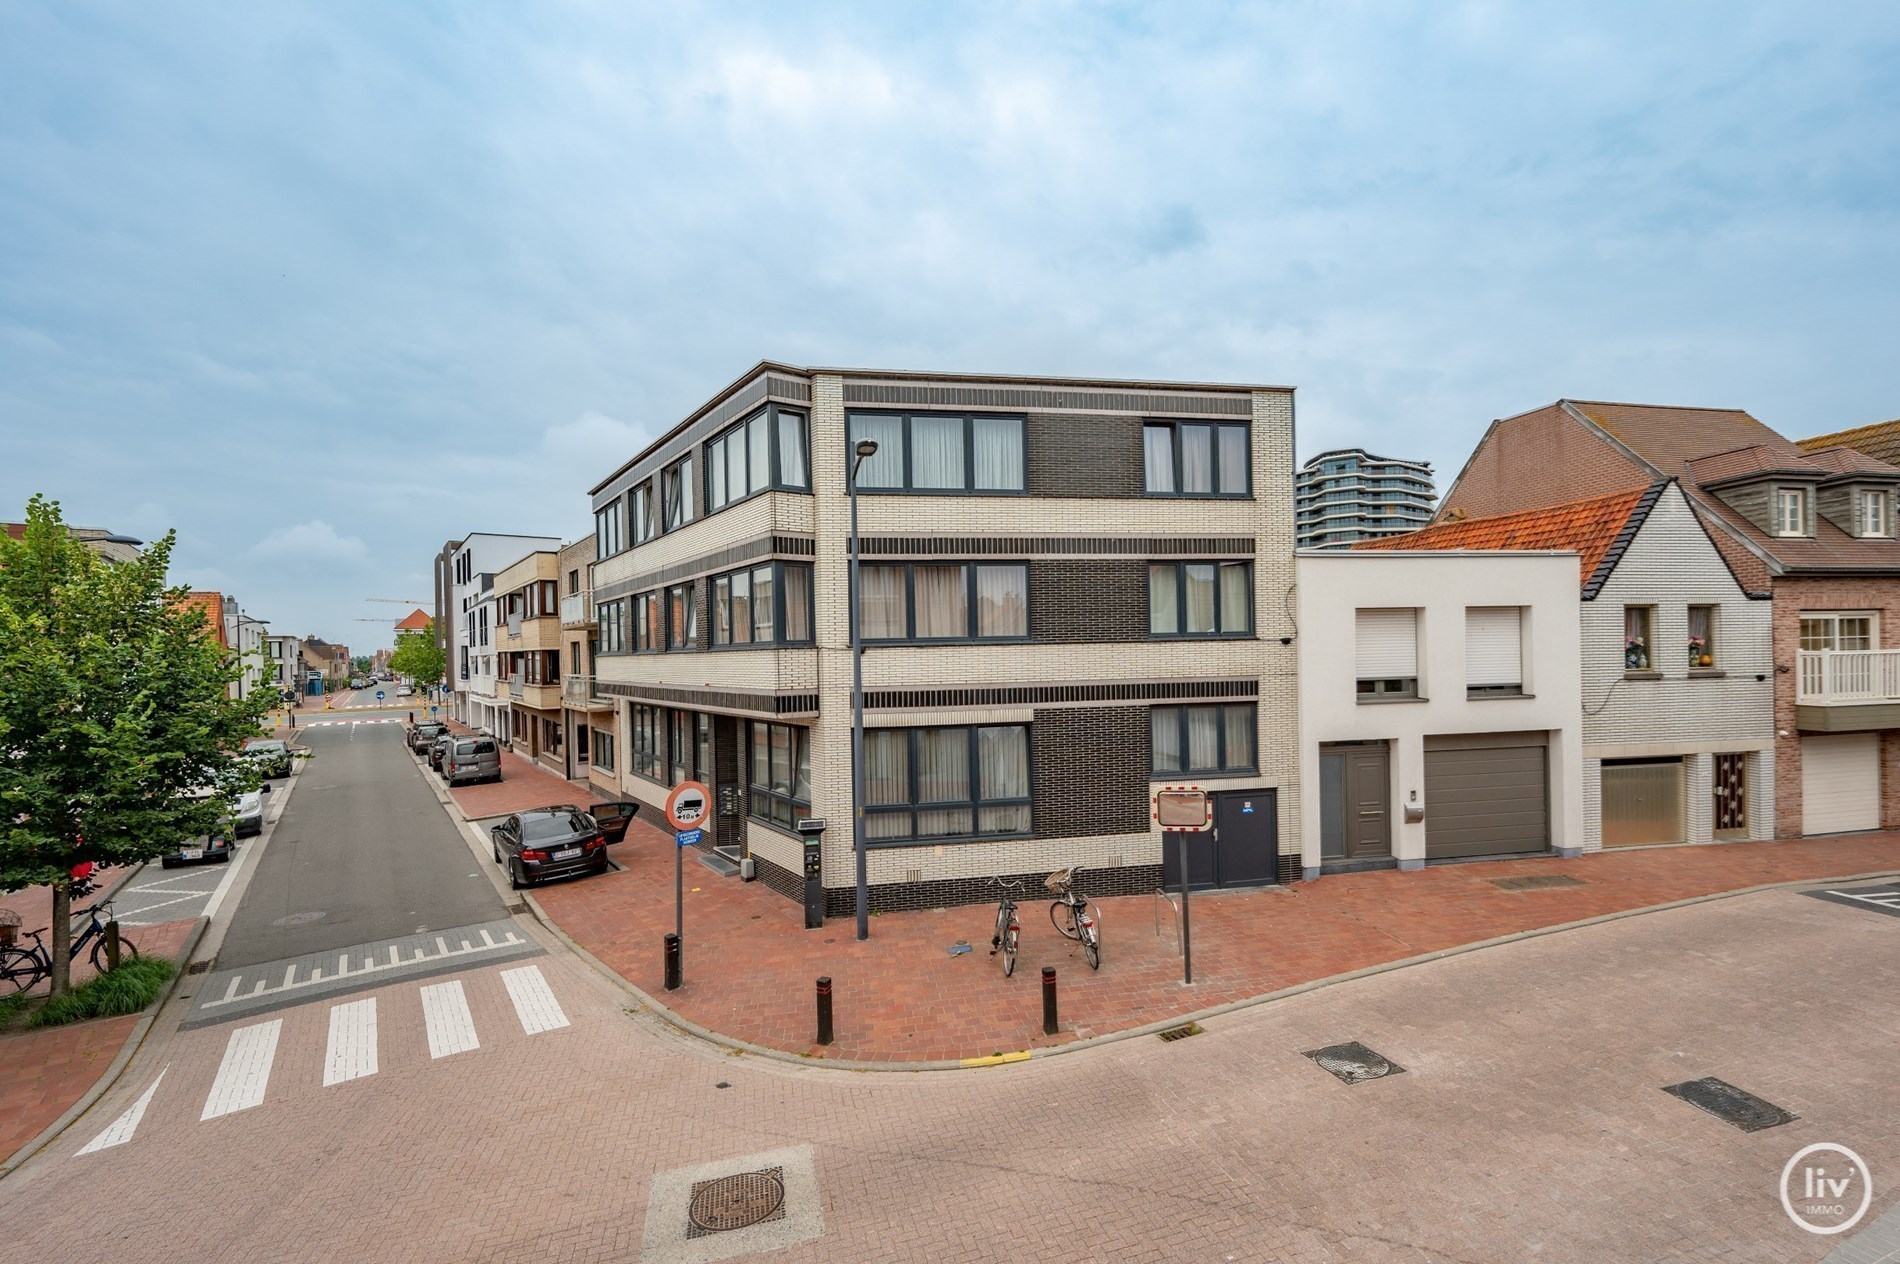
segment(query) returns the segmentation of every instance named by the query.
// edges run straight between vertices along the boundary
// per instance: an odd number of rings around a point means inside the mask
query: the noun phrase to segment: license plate
[[[579,847],[570,847],[552,851],[552,860],[564,860],[576,858],[583,854],[583,849]]]
[[[204,853],[202,848],[181,848],[181,856],[186,860],[201,859]]]

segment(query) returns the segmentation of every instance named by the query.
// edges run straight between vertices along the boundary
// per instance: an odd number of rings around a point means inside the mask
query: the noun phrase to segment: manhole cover
[[[739,1229],[784,1217],[784,1195],[783,1168],[774,1167],[760,1171],[743,1173],[693,1184],[688,1213],[688,1238]]]
[[[1584,881],[1565,875],[1537,875],[1491,879],[1486,879],[1494,886],[1503,891],[1524,891],[1554,889],[1584,885]]]
[[[295,926],[314,922],[323,918],[327,915],[325,911],[306,911],[285,916],[274,920],[271,925],[280,926]]]
[[[1304,1052],[1303,1056],[1313,1060],[1321,1067],[1345,1083],[1351,1085],[1404,1072],[1404,1068],[1355,1041]]]
[[[1704,1078],[1664,1087],[1664,1091],[1744,1131],[1754,1132],[1789,1122],[1798,1117],[1754,1095],[1714,1077]]]

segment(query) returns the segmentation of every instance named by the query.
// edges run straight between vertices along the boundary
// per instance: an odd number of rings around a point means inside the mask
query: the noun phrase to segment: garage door
[[[1801,744],[1804,835],[1875,829],[1880,825],[1879,792],[1879,738],[1873,733],[1802,737]]]
[[[1431,737],[1425,738],[1426,856],[1430,859],[1517,854],[1549,850],[1546,738],[1542,732]]]

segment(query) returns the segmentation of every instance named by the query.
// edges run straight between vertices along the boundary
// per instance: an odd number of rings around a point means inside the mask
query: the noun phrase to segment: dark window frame
[[[657,503],[655,479],[648,479],[629,490],[627,497],[629,534],[635,548],[659,537],[660,514]]]
[[[1149,561],[1145,578],[1147,582],[1148,639],[1158,641],[1193,640],[1232,640],[1253,639],[1257,634],[1254,618],[1255,608],[1255,569],[1251,559],[1202,559]],[[1215,572],[1213,584],[1215,630],[1211,632],[1190,632],[1186,630],[1187,587],[1185,569],[1191,566],[1213,566]],[[1247,576],[1246,628],[1238,631],[1222,631],[1221,567],[1235,565],[1245,567]],[[1172,567],[1175,572],[1175,632],[1157,632],[1153,630],[1153,596],[1152,573],[1156,567]]]
[[[663,591],[655,589],[633,595],[628,602],[632,626],[633,654],[664,653],[666,636]],[[650,615],[643,617],[643,611],[651,611]]]
[[[671,653],[689,652],[697,649],[696,605],[697,580],[689,580],[669,585],[662,589],[665,651]],[[674,595],[683,591],[685,601],[677,608],[684,613],[684,619],[677,621],[685,626],[676,626]]]
[[[851,462],[857,438],[853,424],[861,417],[900,421],[903,448],[902,461],[903,483],[902,487],[875,487],[859,485],[858,492],[862,495],[1021,497],[1028,495],[1027,415],[1019,413],[947,410],[894,410],[854,409],[846,413],[847,459]],[[932,419],[959,418],[963,423],[963,448],[964,482],[962,487],[915,487],[912,454],[911,422],[920,417]],[[999,488],[979,489],[975,487],[975,459],[974,428],[977,419],[1016,422],[1024,486],[1016,489]]]
[[[613,502],[595,511],[597,558],[604,559],[616,556],[627,548],[625,540],[624,497],[616,497]],[[612,546],[610,549],[607,534],[609,526],[612,530]]]
[[[667,745],[670,727],[670,708],[636,702],[629,707],[629,727],[631,752],[628,771],[634,775],[661,785],[667,785]],[[651,751],[643,751],[642,737],[645,733],[652,736]]]
[[[813,608],[812,563],[772,559],[710,576],[706,581],[709,587],[709,617],[708,642],[710,650],[719,652],[766,648],[807,647],[813,645],[816,613]],[[750,639],[744,641],[720,640],[720,581],[727,581],[728,606],[730,602],[730,579],[736,575],[746,575],[750,586],[750,577],[760,569],[773,570],[773,639],[766,641]],[[807,575],[807,627],[805,636],[799,640],[786,638],[785,603],[786,592],[785,575],[788,568],[801,568]],[[748,638],[758,625],[748,596]]]
[[[1032,723],[982,724],[926,725],[875,730],[879,732],[901,731],[907,735],[907,805],[863,805],[864,816],[909,814],[913,833],[903,838],[877,839],[865,838],[866,849],[894,848],[1017,839],[1035,837],[1035,759]],[[964,730],[968,744],[968,763],[971,797],[967,800],[919,802],[918,733]],[[979,729],[1021,728],[1024,733],[1025,780],[1030,792],[1025,796],[991,800],[982,796]],[[916,833],[918,812],[962,809],[970,808],[972,833],[951,835],[921,835]],[[983,832],[979,826],[982,808],[1028,807],[1030,824],[1024,830]]]
[[[596,604],[596,656],[616,656],[628,654],[626,633],[627,598],[617,598]]]
[[[943,559],[923,561],[860,563],[860,571],[873,567],[902,568],[904,573],[905,634],[898,637],[863,637],[865,646],[925,645],[982,643],[993,644],[1029,642],[1030,616],[1029,569],[1028,562]],[[965,570],[964,579],[967,631],[965,635],[948,637],[920,637],[916,635],[916,614],[914,572],[917,566],[961,566]],[[1023,576],[1024,616],[1024,631],[1021,635],[987,636],[979,634],[980,614],[977,603],[977,571],[979,567],[1011,568],[1020,570]],[[862,629],[862,610],[858,615]]]
[[[700,457],[699,492],[702,498],[702,519],[760,495],[776,491],[811,494],[810,430],[809,413],[805,410],[769,404],[707,439],[697,450]],[[736,434],[746,449],[747,490],[743,495],[731,496],[715,505],[712,489],[712,460],[709,454],[715,446],[731,441]],[[779,441],[781,416],[793,416],[799,420],[799,439],[805,476],[803,485],[784,482],[783,460]],[[766,419],[768,475],[765,485],[754,491],[751,487],[750,447],[745,433],[751,423],[762,417]],[[721,467],[729,469],[722,450]]]
[[[1259,719],[1257,702],[1228,702],[1205,704],[1172,704],[1151,707],[1150,748],[1150,779],[1190,776],[1245,776],[1258,774]],[[1188,717],[1191,710],[1212,710],[1221,713],[1216,731],[1220,766],[1203,768],[1187,766],[1190,747]],[[1183,767],[1176,769],[1157,768],[1153,737],[1153,715],[1166,712],[1175,712]],[[1226,712],[1242,708],[1250,713],[1251,757],[1249,762],[1243,765],[1233,763],[1227,753]]]
[[[1254,498],[1252,478],[1252,427],[1250,423],[1208,420],[1160,419],[1143,419],[1142,452],[1144,497],[1200,500],[1205,499],[1245,500]],[[1179,428],[1184,425],[1204,426],[1212,430],[1210,470],[1211,483],[1214,490],[1207,492],[1182,492],[1182,453]],[[1147,431],[1151,428],[1169,429],[1174,491],[1156,491],[1147,487],[1146,466]],[[1240,492],[1221,492],[1220,429],[1237,428],[1243,432],[1243,463],[1246,473],[1246,489]]]
[[[804,746],[807,769],[810,765],[811,732],[808,727],[778,722],[751,720],[747,724],[744,734],[746,759],[745,812],[747,819],[783,833],[796,835],[792,824],[811,815],[811,805],[808,798],[801,801],[796,792],[799,763],[798,753],[800,745]],[[763,786],[756,780],[758,772],[753,754],[755,747],[754,729],[763,727],[768,730],[766,746],[771,749],[770,730],[775,728],[787,730],[790,756],[792,790],[781,792],[771,789],[769,766],[766,770]],[[770,814],[760,815],[755,805],[760,798],[768,804],[785,806],[787,820],[781,821]]]
[[[696,519],[694,500],[697,490],[694,484],[695,452],[690,451],[662,469],[657,481],[658,490],[659,533],[663,534],[682,529]],[[677,513],[683,501],[686,507],[683,515]],[[679,489],[684,489],[685,495],[679,494]]]

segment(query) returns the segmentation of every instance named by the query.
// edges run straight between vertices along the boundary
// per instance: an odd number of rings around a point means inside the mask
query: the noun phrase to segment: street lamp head
[[[855,450],[857,456],[861,459],[867,459],[874,455],[878,449],[877,440],[866,438],[858,441]]]

